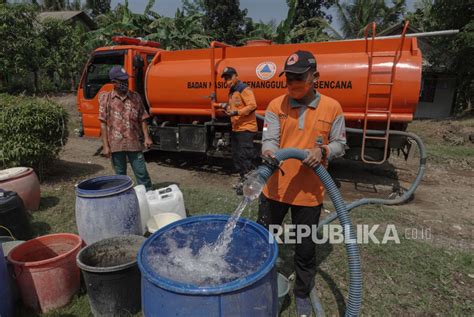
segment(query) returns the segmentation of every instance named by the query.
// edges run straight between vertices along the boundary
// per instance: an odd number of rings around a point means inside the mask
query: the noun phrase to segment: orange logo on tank
[[[292,54],[288,59],[286,64],[288,65],[292,65],[296,63],[298,60],[298,55],[296,54]]]

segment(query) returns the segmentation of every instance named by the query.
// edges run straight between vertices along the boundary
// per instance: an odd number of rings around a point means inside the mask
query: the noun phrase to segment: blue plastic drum
[[[13,299],[11,290],[10,285],[10,279],[6,264],[6,262],[1,245],[0,246],[0,317],[9,317],[13,316],[13,310],[14,308],[13,303]]]
[[[121,235],[142,235],[138,198],[133,188],[133,182],[130,177],[123,175],[115,175],[113,176],[104,176],[86,180],[78,184],[76,188],[76,222],[80,236],[87,244],[91,244],[100,240]]]
[[[142,274],[142,308],[145,316],[181,316],[206,317],[223,316],[270,317],[278,315],[277,275],[275,266],[278,253],[278,246],[265,228],[254,222],[240,218],[233,232],[232,239],[225,260],[232,270],[250,272],[235,279],[226,280],[221,284],[201,286],[174,280],[159,274],[155,268],[161,264],[155,262],[157,255],[170,256],[169,239],[174,240],[173,244],[179,248],[188,247],[192,248],[193,253],[199,251],[204,244],[212,244],[223,230],[229,217],[221,215],[209,215],[192,217],[175,222],[159,230],[144,242],[138,254],[138,264]]]

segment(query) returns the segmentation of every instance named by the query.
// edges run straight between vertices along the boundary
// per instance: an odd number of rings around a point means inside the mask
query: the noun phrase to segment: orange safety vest
[[[324,146],[328,144],[329,135],[334,121],[337,117],[343,113],[341,106],[336,100],[321,94],[319,102],[315,108],[307,107],[304,116],[304,124],[302,128],[299,119],[300,107],[291,108],[288,95],[283,95],[271,101],[267,109],[278,116],[280,125],[280,148],[287,148],[310,149],[315,147],[317,138],[322,137]],[[264,187],[263,194],[268,198],[277,201],[293,205],[313,207],[322,204],[325,190],[318,176],[308,167],[304,165],[301,161],[294,159],[290,159],[283,162],[281,168],[284,172],[284,176],[280,171],[276,171],[270,178]]]
[[[255,111],[257,107],[254,94],[252,90],[245,84],[239,81],[234,87],[232,87],[229,93],[229,111],[238,111],[238,115],[231,117],[232,129],[234,132],[245,131],[257,132],[257,124]]]

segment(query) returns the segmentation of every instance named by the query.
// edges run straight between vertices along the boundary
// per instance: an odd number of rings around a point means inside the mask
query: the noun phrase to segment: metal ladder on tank
[[[373,164],[381,164],[387,159],[389,146],[389,133],[391,120],[393,97],[393,90],[396,76],[397,64],[401,57],[406,33],[408,28],[409,22],[405,23],[400,39],[400,45],[397,51],[393,53],[378,53],[374,52],[376,29],[376,23],[374,22],[366,26],[365,32],[366,50],[368,57],[368,70],[365,111],[361,152],[361,158],[363,162]],[[374,72],[373,67],[374,59],[392,57],[393,57],[393,61],[390,74],[390,82],[373,82],[372,80]],[[373,87],[380,87],[385,85],[389,89],[387,106],[383,109],[373,107],[370,100]],[[376,140],[384,142],[384,152],[382,160],[379,161],[367,159],[365,157],[367,142],[369,140]],[[386,122],[385,133],[382,137],[381,135],[373,136],[368,134],[367,129],[369,118],[378,115],[386,116]],[[370,46],[370,50],[369,48],[368,33],[370,27],[372,30],[372,36]]]

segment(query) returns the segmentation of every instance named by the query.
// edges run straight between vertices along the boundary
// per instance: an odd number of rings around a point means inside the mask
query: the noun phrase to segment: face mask
[[[124,83],[120,82],[115,84],[115,88],[120,92],[124,94],[128,92],[128,83]]]
[[[294,82],[289,82],[287,83],[288,93],[291,98],[296,99],[300,99],[304,97],[308,92],[309,90],[313,88],[313,84],[312,82],[302,81],[292,81]]]
[[[225,81],[227,86],[230,87],[234,86],[237,82],[238,81],[237,77],[234,76],[232,77],[229,79],[228,79]]]

